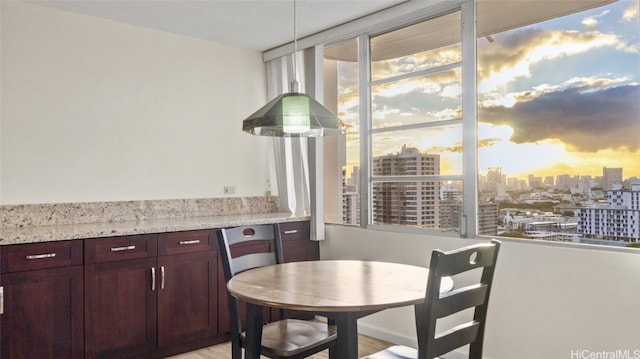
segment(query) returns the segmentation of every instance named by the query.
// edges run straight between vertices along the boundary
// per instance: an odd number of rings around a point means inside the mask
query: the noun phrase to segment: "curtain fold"
[[[280,210],[288,213],[310,215],[310,195],[308,162],[307,139],[303,137],[296,138],[272,138],[271,147],[273,155],[273,169],[269,169],[270,177],[275,174],[275,178],[269,178],[269,182],[276,185]],[[293,54],[267,62],[267,93],[269,100],[280,94],[290,91],[290,82],[296,78],[293,67]],[[303,58],[298,54],[296,67],[298,72],[299,90],[304,93],[304,76],[299,72],[304,71]]]

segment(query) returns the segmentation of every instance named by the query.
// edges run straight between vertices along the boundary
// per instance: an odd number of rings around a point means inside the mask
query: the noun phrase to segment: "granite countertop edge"
[[[32,226],[17,228],[0,228],[0,246],[5,245],[33,243],[66,240],[146,234],[229,227],[237,226],[301,221],[310,219],[308,215],[297,215],[289,213],[261,213],[257,214],[246,214],[215,216],[189,217],[154,219],[92,223],[61,225]]]

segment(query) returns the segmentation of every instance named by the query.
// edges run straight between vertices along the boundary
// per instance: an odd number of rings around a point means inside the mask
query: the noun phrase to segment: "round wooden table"
[[[357,337],[357,318],[388,308],[412,305],[424,302],[428,272],[427,268],[397,263],[348,260],[321,260],[319,261],[295,262],[256,268],[236,275],[228,283],[227,287],[231,295],[247,303],[247,328],[246,359],[259,359],[262,324],[263,307],[269,307],[320,313],[336,320],[338,334],[337,345],[340,358],[358,358]],[[453,281],[449,278],[444,278],[441,284],[441,293],[453,289]]]

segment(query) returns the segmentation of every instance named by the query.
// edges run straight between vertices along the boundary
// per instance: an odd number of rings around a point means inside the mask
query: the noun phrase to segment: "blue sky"
[[[487,146],[479,149],[480,172],[486,172],[486,167],[502,167],[504,172],[511,176],[572,174],[601,175],[603,166],[624,168],[624,176],[640,176],[640,31],[637,0],[622,0],[613,4],[557,19],[494,35],[494,43],[479,40],[479,114],[481,142]]]
[[[624,167],[624,177],[640,176],[640,37],[639,0],[620,0],[610,5],[492,35],[493,43],[484,38],[478,38],[478,59],[479,167],[481,173],[486,173],[488,167],[500,167],[509,177],[543,176],[564,174],[601,176],[603,167]],[[455,119],[461,116],[461,79],[459,71],[444,71],[435,74],[377,85],[373,89],[373,127],[385,127],[403,124]],[[441,174],[461,174],[461,132],[458,124],[423,130],[400,131],[373,136],[373,156],[397,152],[404,145],[417,148],[426,153],[439,153],[441,157]],[[459,62],[459,47],[449,46],[374,65],[374,75],[379,79],[431,66]],[[349,126],[358,127],[357,63],[340,63],[339,68],[339,116]],[[348,166],[357,165],[359,133],[348,132]]]

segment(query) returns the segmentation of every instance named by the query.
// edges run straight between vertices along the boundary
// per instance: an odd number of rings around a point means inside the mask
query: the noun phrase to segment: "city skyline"
[[[511,176],[523,179],[533,173],[540,176],[575,175],[601,176],[603,167],[624,167],[625,178],[640,176],[640,39],[639,1],[635,0],[621,0],[609,5],[531,25],[478,39],[478,165],[480,173],[486,173],[489,167],[500,167]],[[376,88],[373,113],[375,125],[381,127],[406,123],[410,115],[425,121],[457,118],[460,114],[461,83],[457,71],[446,71],[435,76],[414,78]],[[373,156],[395,153],[403,144],[418,148],[421,152],[441,154],[442,174],[461,174],[461,137],[459,124],[431,129],[423,134],[413,133],[413,140],[404,134],[376,139]],[[340,65],[339,114],[347,126],[357,126],[357,66],[347,63]],[[390,60],[376,70],[376,76],[381,78],[406,71],[407,63],[417,68],[456,60],[456,49],[449,46],[397,60],[395,64]],[[348,133],[347,148],[347,173],[358,164],[358,133]]]

